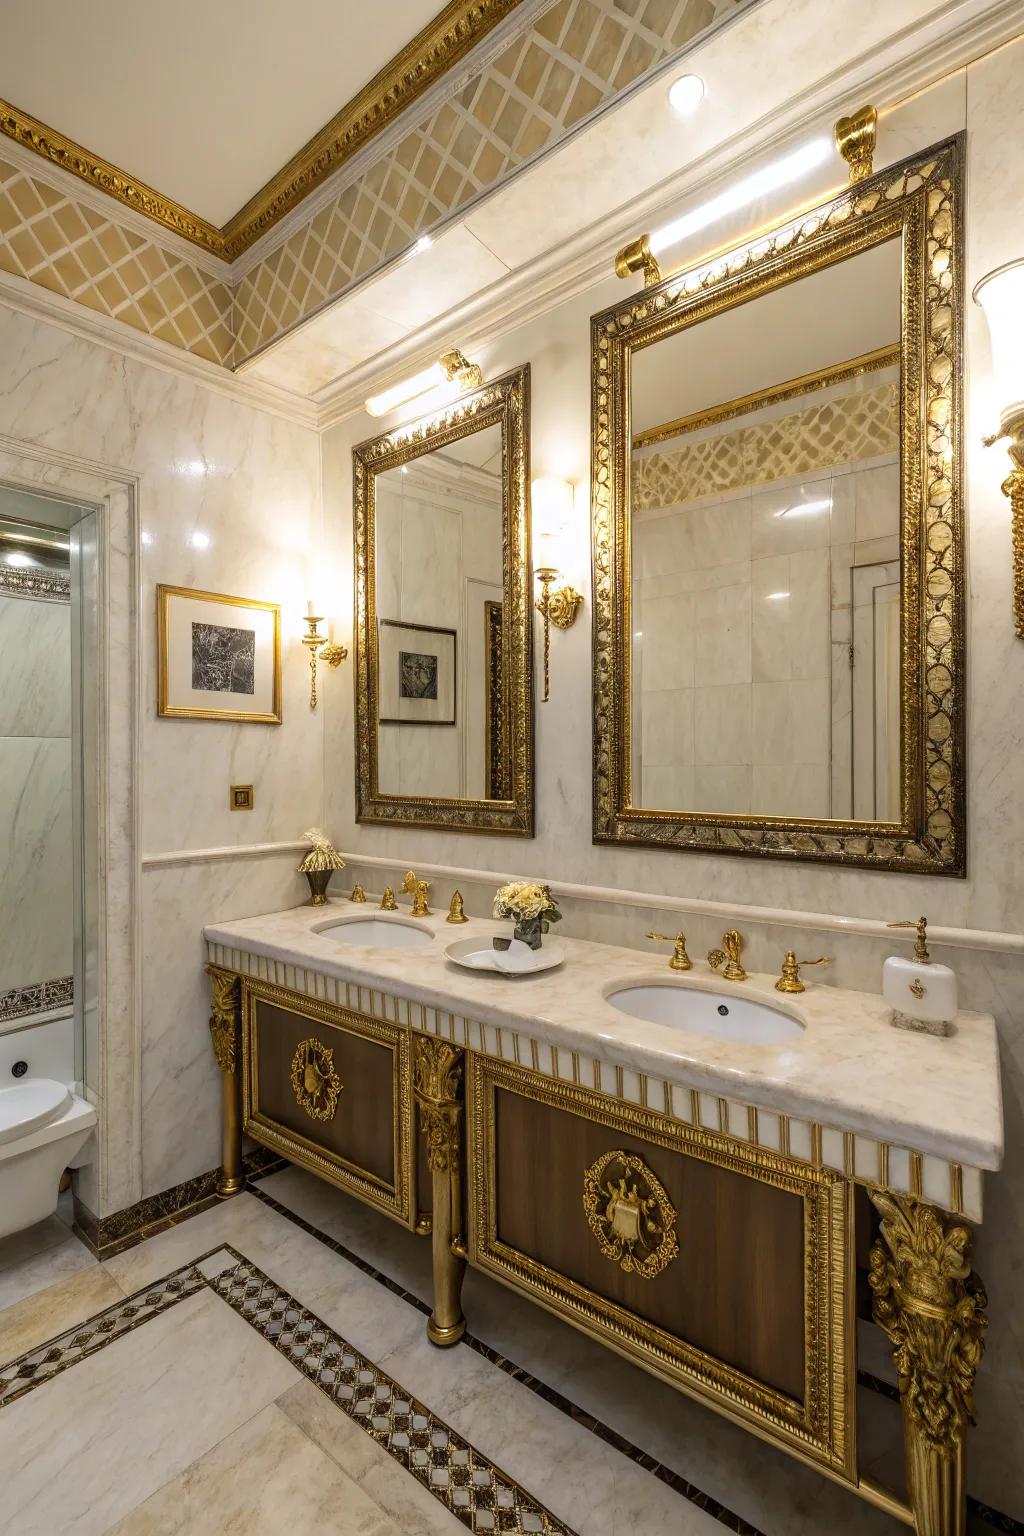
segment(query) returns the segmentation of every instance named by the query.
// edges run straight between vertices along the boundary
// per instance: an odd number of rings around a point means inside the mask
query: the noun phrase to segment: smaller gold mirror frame
[[[592,515],[594,631],[594,841],[601,843],[852,864],[868,868],[963,876],[966,872],[964,753],[964,572],[961,482],[963,283],[962,172],[962,134],[859,182],[830,202],[700,267],[670,277],[592,317]],[[900,699],[899,819],[890,821],[819,819],[645,808],[634,803],[631,781],[631,368],[635,353],[684,329],[885,242],[899,240],[902,275],[900,306]]]
[[[355,753],[357,821],[403,823],[422,827],[532,837],[534,825],[532,640],[530,589],[529,432],[530,377],[528,364],[461,397],[447,409],[360,444],[353,449],[355,620]],[[501,655],[491,654],[489,674],[503,694],[499,702],[492,697],[486,723],[487,781],[496,798],[451,798],[382,792],[379,773],[380,667],[376,569],[376,478],[494,426],[500,428],[502,447],[502,620],[499,634],[486,633]]]

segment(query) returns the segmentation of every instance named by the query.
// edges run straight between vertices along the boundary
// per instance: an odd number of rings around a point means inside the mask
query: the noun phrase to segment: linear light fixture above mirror
[[[406,404],[446,385],[452,386],[452,395],[479,387],[484,381],[479,365],[473,363],[456,347],[442,354],[436,363],[389,389],[367,399],[365,403],[367,413],[374,417],[384,416]]]

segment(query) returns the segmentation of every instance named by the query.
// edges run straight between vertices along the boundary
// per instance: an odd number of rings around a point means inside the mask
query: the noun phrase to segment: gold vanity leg
[[[976,1368],[983,1352],[986,1298],[982,1283],[970,1267],[972,1232],[963,1222],[910,1197],[872,1189],[871,1198],[881,1218],[881,1233],[870,1253],[869,1281],[874,1294],[873,1316],[893,1344],[901,1397],[909,1501],[914,1514],[916,1536],[965,1536],[964,1445],[967,1425],[974,1422],[973,1387]]]
[[[456,1344],[466,1330],[460,1296],[466,1263],[460,1251],[462,1236],[461,1146],[462,1103],[460,1099],[463,1051],[449,1042],[429,1036],[414,1035],[414,1068],[415,1094],[426,1142],[428,1165],[432,1174],[433,1206],[432,1229],[433,1282],[434,1306],[427,1325],[428,1338],[441,1348]]]
[[[222,1076],[222,1163],[216,1187],[218,1197],[226,1199],[241,1193],[245,1186],[242,1164],[242,1131],[240,1057],[240,982],[237,976],[208,965],[207,972],[211,979],[212,1007],[209,1023],[214,1054]]]

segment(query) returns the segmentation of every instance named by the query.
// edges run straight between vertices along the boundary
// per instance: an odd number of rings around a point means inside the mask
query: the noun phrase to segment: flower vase
[[[520,918],[516,920],[514,930],[514,938],[526,944],[533,950],[539,950],[542,945],[543,933],[548,925],[541,916],[536,917]]]

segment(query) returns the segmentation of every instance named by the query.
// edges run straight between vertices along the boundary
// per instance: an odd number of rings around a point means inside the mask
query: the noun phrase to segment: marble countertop
[[[324,931],[344,918],[387,916],[336,897],[326,904],[206,926],[206,941],[375,988],[500,1027],[516,1029],[560,1048],[574,1049],[704,1091],[885,1140],[984,1169],[999,1168],[1004,1148],[997,1033],[992,1015],[960,1011],[954,1036],[940,1038],[893,1028],[881,994],[852,991],[810,981],[804,994],[790,998],[773,990],[776,977],[752,972],[744,983],[725,982],[699,959],[690,973],[672,973],[666,960],[631,949],[550,935],[566,951],[559,968],[521,978],[467,970],[445,959],[444,949],[457,939],[510,932],[509,924],[473,919],[463,926],[447,925],[443,910],[413,924],[433,934],[433,943],[409,951],[341,944]],[[654,982],[768,1003],[805,1026],[801,1036],[784,1044],[764,1045],[722,1040],[625,1016],[605,1000],[620,986]],[[399,911],[391,920],[413,921]]]

